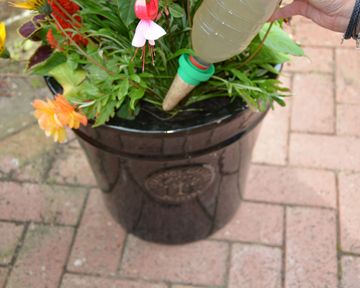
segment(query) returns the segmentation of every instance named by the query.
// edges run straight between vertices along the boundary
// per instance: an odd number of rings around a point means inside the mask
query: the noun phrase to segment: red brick
[[[328,133],[335,133],[335,120],[334,109],[335,101],[333,93],[333,81],[332,76],[320,74],[305,74],[307,75],[298,74],[294,76],[293,85],[293,99],[291,125],[292,130],[305,132]]]
[[[62,153],[58,155],[54,163],[49,175],[49,182],[74,184],[78,185],[97,186],[93,173],[90,167],[84,152],[80,149],[74,149],[66,147]]]
[[[351,252],[360,253],[360,208],[360,195],[359,191],[360,183],[360,174],[349,174],[341,173],[339,176],[339,189],[340,197],[339,195],[340,222],[341,248],[345,251]]]
[[[300,25],[294,26],[295,35],[295,39],[302,45],[318,46],[339,47],[341,46],[342,37],[342,33],[335,33],[326,29],[321,27],[314,23],[306,21]]]
[[[317,170],[296,168],[287,168],[253,165],[250,171],[249,178],[245,192],[244,198],[254,200],[286,204],[293,204],[313,206],[319,206],[336,208],[336,187],[335,176],[333,172]]]
[[[360,92],[360,84],[358,78],[360,71],[360,56],[356,49],[338,49],[336,52],[336,80],[337,88],[336,86],[337,101],[344,103],[355,104],[360,104],[359,90]]]
[[[250,245],[234,244],[232,250],[231,261],[231,265],[229,277],[229,288],[265,288],[263,287],[272,288],[281,288],[281,271],[282,253],[280,249]]]
[[[141,240],[134,237],[130,237],[127,244],[120,272],[124,276],[133,277],[150,280],[189,283],[196,285],[201,285],[216,286],[224,285],[226,268],[226,263],[229,251],[228,244],[219,242],[203,241],[181,246],[167,246],[150,243]]]
[[[318,135],[310,135],[293,133],[290,138],[290,163],[294,165],[301,166],[320,168],[342,170],[351,170],[360,171],[360,139],[350,137],[346,137]]]
[[[343,256],[341,260],[342,269],[341,286],[343,288],[356,288],[360,287],[360,257]]]
[[[48,223],[54,223],[76,225],[83,205],[86,190],[82,188],[72,188],[57,186],[52,186],[32,184],[21,184],[9,182],[0,182],[0,219],[26,221],[42,221]]]
[[[164,284],[148,283],[140,281],[123,280],[117,279],[101,278],[88,276],[74,275],[66,274],[64,277],[61,288],[167,288],[167,285]]]
[[[336,241],[336,221],[335,212],[321,209],[305,208],[288,208],[287,212],[286,243],[286,274],[285,287],[293,288],[298,287],[324,287],[333,288],[337,287],[337,264]]]
[[[0,287],[2,288],[6,281],[7,276],[8,272],[9,271],[5,268],[0,268]]]
[[[316,72],[331,73],[333,69],[334,63],[333,50],[330,48],[321,48],[303,47],[305,53],[305,57],[293,57],[291,61],[284,67],[285,71],[298,72]]]
[[[73,235],[73,229],[66,227],[35,226],[31,226],[26,236],[24,244],[21,249],[18,257],[9,279],[8,287],[45,288],[54,287],[58,287],[62,273],[70,247]]]
[[[122,249],[125,236],[125,233],[119,224],[114,221],[103,204],[101,192],[97,190],[93,190],[91,193],[72,251],[68,266],[69,271],[103,274],[112,274],[116,273]]]
[[[258,204],[246,202],[242,202],[240,207],[237,213],[231,222],[213,236],[216,239],[224,239],[232,241],[240,241],[260,243],[274,245],[282,245],[283,225],[283,208],[279,206],[271,205]]]
[[[340,135],[344,135],[355,136],[360,137],[360,105],[348,104],[339,104],[337,108],[337,133]]]
[[[0,222],[0,264],[6,265],[10,263],[13,257],[13,255],[20,239],[22,234],[23,228],[23,226],[10,223],[4,223]]]
[[[282,107],[276,106],[275,110],[269,112],[262,124],[261,130],[254,150],[252,161],[258,163],[264,163],[281,165],[285,165],[287,161],[288,147],[287,148],[289,127],[290,115],[290,104],[288,100],[287,107]]]

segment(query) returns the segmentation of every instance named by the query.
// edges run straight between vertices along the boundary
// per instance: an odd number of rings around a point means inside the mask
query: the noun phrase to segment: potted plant
[[[282,23],[265,24],[260,32],[243,52],[230,59],[215,65],[216,71],[209,81],[198,86],[173,110],[166,112],[162,109],[163,100],[177,72],[179,58],[184,52],[193,55],[190,36],[193,18],[202,0],[162,0],[153,10],[158,27],[156,39],[142,35],[136,35],[139,21],[134,10],[135,0],[14,0],[13,5],[21,8],[34,10],[35,14],[30,21],[23,24],[18,30],[21,35],[40,44],[29,61],[27,69],[31,73],[44,76],[55,97],[45,100],[36,100],[33,104],[40,127],[56,141],[65,142],[66,138],[65,126],[73,129],[86,153],[99,185],[104,193],[105,202],[116,219],[129,231],[147,240],[165,243],[183,243],[204,238],[225,225],[231,218],[239,206],[252,151],[260,124],[268,109],[276,103],[284,107],[288,91],[277,79],[281,64],[289,60],[289,55],[303,55],[301,48],[281,29]],[[5,31],[0,25],[0,52],[4,57],[10,55],[4,47]],[[150,41],[142,49],[134,47],[133,35]],[[146,1],[150,5],[159,1]]]

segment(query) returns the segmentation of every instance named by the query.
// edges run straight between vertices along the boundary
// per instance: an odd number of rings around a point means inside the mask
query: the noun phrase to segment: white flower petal
[[[150,21],[148,20],[147,26],[144,26],[144,35],[147,40],[157,40],[165,35],[166,35],[166,31],[159,25],[154,22],[155,21]]]
[[[132,46],[139,48],[144,46],[146,42],[146,39],[144,35],[144,25],[147,26],[143,21],[140,21],[136,29],[134,37],[132,41]]]

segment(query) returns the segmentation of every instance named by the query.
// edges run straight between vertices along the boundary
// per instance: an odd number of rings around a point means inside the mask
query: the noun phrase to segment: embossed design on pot
[[[215,170],[212,166],[199,164],[197,165],[191,165],[168,168],[155,172],[148,177],[145,182],[145,187],[152,197],[159,201],[171,204],[183,203],[195,198],[205,192],[213,182],[215,178]]]

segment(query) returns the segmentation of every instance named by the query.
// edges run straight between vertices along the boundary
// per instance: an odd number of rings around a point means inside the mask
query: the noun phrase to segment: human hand
[[[353,9],[355,4],[355,0],[295,0],[290,4],[285,6],[276,11],[270,20],[273,21],[282,18],[288,18],[297,15],[301,15],[306,17],[312,20],[316,23],[325,28],[338,32],[345,32],[350,20]]]

